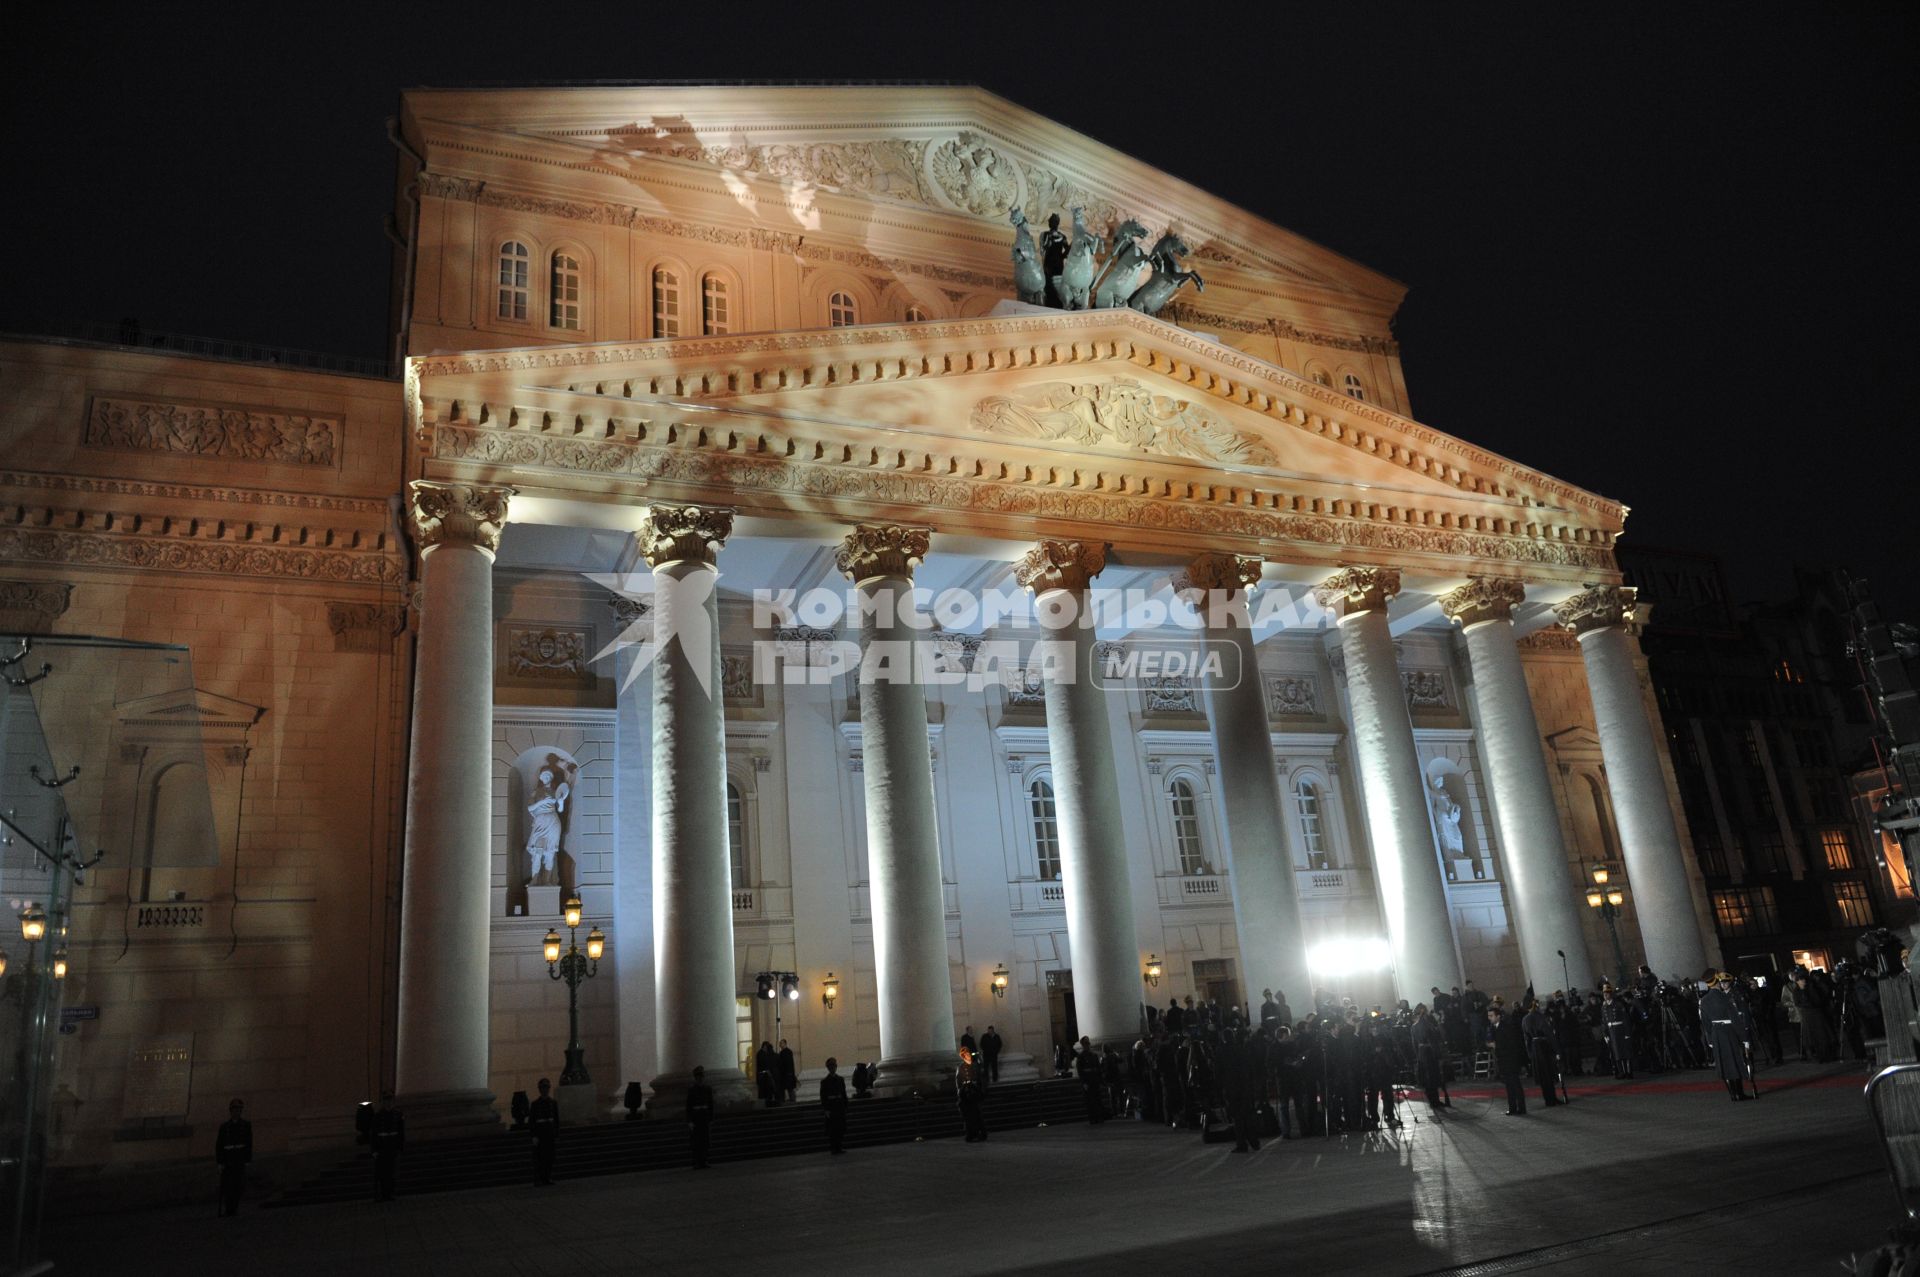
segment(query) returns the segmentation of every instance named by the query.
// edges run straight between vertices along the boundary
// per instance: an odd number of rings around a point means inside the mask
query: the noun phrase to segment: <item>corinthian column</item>
[[[489,1087],[489,945],[493,659],[491,569],[508,512],[511,488],[417,481],[408,485],[408,515],[420,557],[422,609],[418,629],[404,860],[395,1086],[416,1126],[427,1128],[493,1120]]]
[[[1448,618],[1461,625],[1474,680],[1480,745],[1504,850],[1506,874],[1525,974],[1536,989],[1556,988],[1564,975],[1577,988],[1595,987],[1580,920],[1579,887],[1570,869],[1547,764],[1513,629],[1511,609],[1525,597],[1523,584],[1510,579],[1477,578],[1439,599]]]
[[[1450,912],[1431,829],[1429,805],[1387,618],[1387,604],[1401,586],[1399,572],[1385,568],[1348,568],[1334,574],[1314,591],[1321,606],[1337,612],[1348,682],[1356,760],[1360,768],[1384,915],[1395,964],[1395,981],[1400,996],[1418,1003],[1433,986],[1446,989],[1460,983]]]
[[[1694,979],[1708,965],[1653,729],[1645,707],[1627,628],[1633,621],[1635,591],[1629,587],[1591,585],[1554,609],[1562,625],[1577,636],[1584,661],[1608,783],[1648,965],[1663,977],[1678,975]]]
[[[1310,1006],[1312,989],[1307,971],[1295,875],[1281,814],[1282,796],[1248,605],[1249,593],[1258,586],[1262,569],[1259,559],[1222,553],[1200,554],[1175,581],[1175,592],[1196,594],[1195,605],[1204,607],[1209,647],[1232,649],[1237,655],[1219,671],[1203,664],[1203,692],[1221,782],[1238,944],[1249,994],[1267,986],[1284,993],[1289,1006]]]
[[[914,628],[908,623],[914,567],[924,559],[930,543],[929,529],[864,523],[845,537],[835,563],[861,593],[860,707],[873,937],[879,999],[880,1083],[887,1091],[937,1088],[950,1069],[955,1040],[941,864],[935,816],[924,691],[915,679]]]
[[[1105,546],[1081,541],[1044,540],[1030,550],[1015,565],[1016,581],[1034,592],[1036,614],[1051,638],[1035,646],[1042,665],[1047,726],[1078,1026],[1095,1044],[1131,1042],[1137,1036],[1140,1020],[1140,957],[1133,926],[1133,912],[1106,695],[1091,678],[1095,634],[1090,624],[1087,594],[1093,578],[1105,567]]]
[[[733,511],[723,508],[655,503],[647,508],[636,536],[639,552],[655,573],[654,654],[652,666],[652,825],[657,1077],[652,1080],[654,1107],[666,1113],[681,1110],[693,1067],[701,1066],[721,1106],[750,1104],[751,1096],[736,1056],[736,983],[725,784],[725,730],[720,676],[716,556],[732,527]]]

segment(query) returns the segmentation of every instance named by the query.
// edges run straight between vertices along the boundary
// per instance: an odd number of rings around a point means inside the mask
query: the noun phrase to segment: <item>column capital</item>
[[[1522,582],[1509,578],[1473,577],[1465,584],[1442,595],[1438,601],[1442,612],[1452,621],[1466,628],[1488,621],[1511,621],[1513,609],[1525,598],[1525,587]]]
[[[899,576],[911,578],[914,570],[925,558],[929,550],[931,533],[930,528],[887,523],[861,523],[847,533],[835,555],[835,565],[842,574],[857,582],[881,576]]]
[[[1578,636],[1609,627],[1632,627],[1636,619],[1636,591],[1634,587],[1597,584],[1589,584],[1578,593],[1553,608],[1562,628]]]
[[[650,567],[656,569],[672,563],[690,561],[711,567],[716,564],[717,552],[732,532],[734,512],[731,508],[705,505],[654,503],[646,506],[640,527],[634,535],[640,553]]]
[[[1373,567],[1348,567],[1337,572],[1313,589],[1314,598],[1319,605],[1344,617],[1370,611],[1384,611],[1388,602],[1400,592],[1401,576],[1397,569]]]
[[[444,544],[467,544],[496,553],[508,515],[509,500],[515,491],[512,487],[417,480],[408,483],[407,512],[412,535],[423,552]]]
[[[1023,554],[1014,566],[1015,578],[1019,585],[1039,594],[1054,590],[1085,590],[1106,565],[1107,544],[1075,540],[1044,539]]]
[[[1245,556],[1224,552],[1205,552],[1194,557],[1185,568],[1174,575],[1172,583],[1174,594],[1180,595],[1192,592],[1233,591],[1252,591],[1258,587],[1262,573],[1262,560],[1254,556]]]

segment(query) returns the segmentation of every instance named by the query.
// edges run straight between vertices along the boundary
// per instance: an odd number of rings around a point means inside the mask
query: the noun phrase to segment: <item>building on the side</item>
[[[0,632],[106,635],[187,645],[197,690],[162,709],[204,730],[217,865],[92,875],[74,906],[66,1002],[96,1010],[58,1040],[57,1152],[74,1163],[184,1156],[201,1145],[148,1136],[210,1126],[242,1094],[263,1150],[337,1141],[352,1104],[393,1087],[416,1129],[484,1120],[562,1060],[568,1002],[541,949],[573,891],[607,950],[580,997],[588,1086],[563,1088],[576,1112],[606,1109],[636,1080],[667,1110],[696,1062],[735,1093],[734,1063],[777,1033],[811,1072],[827,1057],[874,1061],[901,1083],[939,1073],[959,1031],[996,1026],[1014,1072],[1070,1034],[1130,1040],[1146,1001],[1254,1002],[1275,986],[1301,1011],[1315,985],[1422,1002],[1432,986],[1551,989],[1618,974],[1607,928],[1582,897],[1593,864],[1625,886],[1625,960],[1697,977],[1714,928],[1614,551],[1626,507],[1414,420],[1390,326],[1403,286],[1064,127],[973,88],[727,86],[410,91],[396,125],[395,381],[113,343],[1,342]],[[1022,209],[1044,257],[1048,214],[1104,237],[1136,220],[1140,247],[1205,278],[1157,317],[1122,305],[1069,311],[1021,301],[1010,209]],[[807,607],[822,588],[895,602],[910,588],[1016,600],[1010,612],[936,612],[924,683],[868,686],[835,660],[863,626]],[[1167,609],[1180,585],[1253,601],[1254,627],[1183,628]],[[132,1066],[168,1041],[191,1092],[160,1114]],[[1055,632],[1055,604],[1130,589],[1141,609]],[[1198,647],[1233,653],[1232,673],[1161,660]],[[798,1000],[756,998],[760,973],[792,974]],[[44,889],[9,858],[8,897]]]
[[[1760,974],[1780,973],[1795,962],[1826,968],[1854,956],[1854,941],[1867,927],[1911,920],[1914,892],[1901,855],[1888,858],[1868,808],[1856,802],[1855,781],[1873,759],[1871,704],[1855,652],[1852,616],[1859,587],[1839,571],[1796,567],[1792,597],[1775,602],[1735,604],[1728,595],[1720,563],[1711,557],[1622,545],[1616,557],[1646,612],[1642,641],[1698,863],[1709,892],[1724,963]]]

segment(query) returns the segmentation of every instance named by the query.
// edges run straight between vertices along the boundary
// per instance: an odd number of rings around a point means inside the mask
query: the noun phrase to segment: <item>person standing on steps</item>
[[[837,1058],[829,1057],[825,1062],[826,1075],[820,1081],[820,1102],[825,1112],[825,1124],[830,1153],[836,1156],[844,1152],[843,1144],[847,1121],[849,1103],[846,1082],[837,1072]]]
[[[704,1082],[704,1066],[695,1066],[692,1072],[692,1081],[686,1094],[686,1115],[689,1129],[691,1160],[693,1169],[704,1169],[708,1167],[708,1153],[711,1123],[715,1104],[712,1088]]]
[[[999,1059],[1003,1046],[1003,1040],[990,1023],[980,1041],[980,1053],[989,1083],[997,1083],[999,1079]]]
[[[376,1201],[391,1201],[395,1195],[398,1159],[404,1147],[405,1133],[403,1113],[392,1107],[392,1092],[383,1090],[379,1106],[372,1119],[369,1138],[373,1160]]]
[[[533,1183],[539,1187],[553,1184],[552,1172],[557,1151],[557,1140],[560,1118],[557,1102],[550,1095],[551,1081],[542,1077],[538,1083],[538,1096],[531,1104],[527,1123],[532,1139],[533,1163]]]
[[[229,1119],[219,1127],[216,1138],[216,1161],[221,1170],[220,1195],[222,1217],[237,1215],[244,1190],[246,1167],[252,1157],[252,1135],[250,1122],[243,1118],[244,1103],[236,1097],[229,1104]]]
[[[984,1142],[988,1137],[983,1108],[984,1089],[979,1078],[980,1066],[965,1047],[959,1049],[959,1062],[955,1074],[955,1090],[965,1129],[965,1143]]]
[[[787,1103],[797,1102],[798,1075],[795,1055],[789,1046],[786,1039],[782,1038],[779,1044],[779,1050],[777,1058],[779,1073],[779,1086]]]

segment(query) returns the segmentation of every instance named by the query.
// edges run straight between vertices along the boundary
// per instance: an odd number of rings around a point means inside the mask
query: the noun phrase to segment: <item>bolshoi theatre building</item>
[[[668,1113],[698,1064],[727,1103],[746,1100],[751,1052],[785,1037],[808,1079],[827,1061],[879,1061],[883,1089],[937,1084],[963,1031],[998,1030],[1016,1078],[1066,1040],[1133,1041],[1147,1007],[1190,996],[1246,1007],[1274,988],[1303,1016],[1317,986],[1379,1004],[1473,981],[1488,993],[1594,986],[1626,964],[1697,977],[1713,935],[1614,549],[1627,506],[1419,422],[1390,329],[1404,286],[1008,101],[965,87],[595,87],[405,93],[394,126],[393,378],[199,354],[147,343],[0,340],[0,631],[22,679],[78,635],[150,645],[181,678],[88,677],[89,728],[68,747],[47,727],[49,764],[130,776],[78,848],[106,854],[67,887],[16,838],[0,850],[11,909],[55,899],[65,961],[45,1102],[54,1158],[76,1165],[204,1156],[202,1138],[244,1096],[261,1151],[340,1143],[355,1104],[392,1090],[414,1129],[495,1121],[511,1095],[564,1068],[571,992],[545,942],[582,945],[571,1113],[615,1113],[630,1082]],[[1597,866],[1623,891],[1618,947],[1586,898]],[[51,715],[61,673],[12,692]],[[874,676],[891,644],[913,677]],[[30,969],[14,931],[11,979]]]

